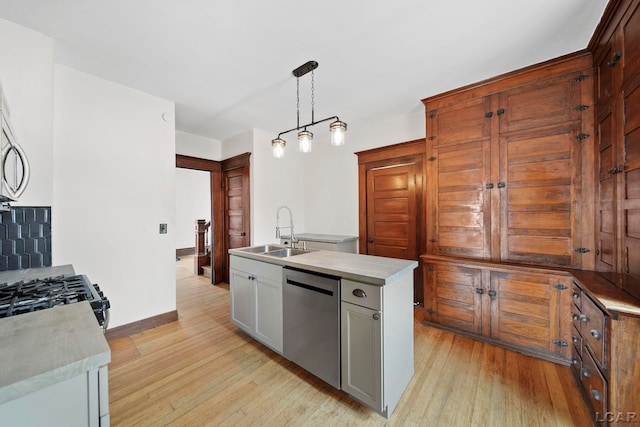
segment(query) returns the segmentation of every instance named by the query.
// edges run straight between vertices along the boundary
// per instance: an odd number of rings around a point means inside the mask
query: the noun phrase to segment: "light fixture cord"
[[[297,129],[301,128],[300,127],[299,122],[300,124],[300,118],[299,120],[300,115],[299,111],[300,107],[299,108],[300,103],[299,88],[299,77],[296,78],[297,82]]]
[[[311,76],[311,121],[312,123],[315,122],[314,115],[314,72],[312,69]]]

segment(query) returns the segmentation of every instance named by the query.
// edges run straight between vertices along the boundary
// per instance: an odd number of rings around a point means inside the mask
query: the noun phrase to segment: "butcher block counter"
[[[71,304],[0,319],[0,386],[0,418],[3,424],[14,426],[45,425],[50,426],[109,425],[107,365],[111,359],[110,349],[88,301]]]

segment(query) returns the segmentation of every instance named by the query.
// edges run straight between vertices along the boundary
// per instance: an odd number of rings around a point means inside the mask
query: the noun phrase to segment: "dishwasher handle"
[[[320,288],[309,284],[303,283],[290,279],[287,278],[286,283],[295,286],[309,290],[327,295],[332,296],[335,294],[332,290]]]

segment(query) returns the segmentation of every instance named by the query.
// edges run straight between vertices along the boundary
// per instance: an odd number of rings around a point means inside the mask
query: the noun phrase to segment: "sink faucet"
[[[290,246],[293,247],[298,241],[294,234],[294,227],[292,215],[291,210],[287,206],[283,205],[278,207],[276,217],[276,238],[279,239],[280,237],[280,228],[290,229]],[[280,212],[282,209],[286,209],[288,211],[290,220],[290,225],[287,227],[280,227],[279,222]]]

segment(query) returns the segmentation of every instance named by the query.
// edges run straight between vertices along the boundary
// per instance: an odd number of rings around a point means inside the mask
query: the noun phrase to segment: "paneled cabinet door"
[[[485,292],[482,282],[482,273],[480,269],[462,267],[446,264],[428,264],[424,266],[425,279],[425,320],[451,328],[476,334],[481,334],[483,330],[482,325],[482,299]]]
[[[280,352],[283,352],[283,287],[282,280],[275,280],[260,276],[257,276],[255,280],[255,338]]]
[[[341,364],[342,372],[341,377],[342,389],[368,406],[379,412],[383,412],[382,355],[382,338],[383,312],[344,302],[341,302]]]
[[[581,166],[581,143],[576,137],[581,130],[579,123],[514,132],[500,137],[501,176],[498,190],[500,194],[500,260],[543,265],[579,267],[581,262],[581,254],[575,250],[581,246],[581,192],[580,188]]]
[[[484,184],[490,182],[490,166],[491,156],[490,141],[485,140],[433,147],[428,163],[429,179],[431,189],[428,193],[427,210],[434,218],[428,222],[427,252],[432,254],[458,256],[474,258],[491,258],[491,189]]]
[[[571,311],[571,291],[569,278],[530,273],[492,271],[489,295],[491,299],[491,338],[535,351],[557,356],[567,360],[571,358],[570,339],[572,323],[570,319]]]
[[[248,273],[234,269],[230,269],[230,285],[231,307],[231,320],[239,327],[249,334],[253,334],[254,326],[254,296],[252,276]]]

